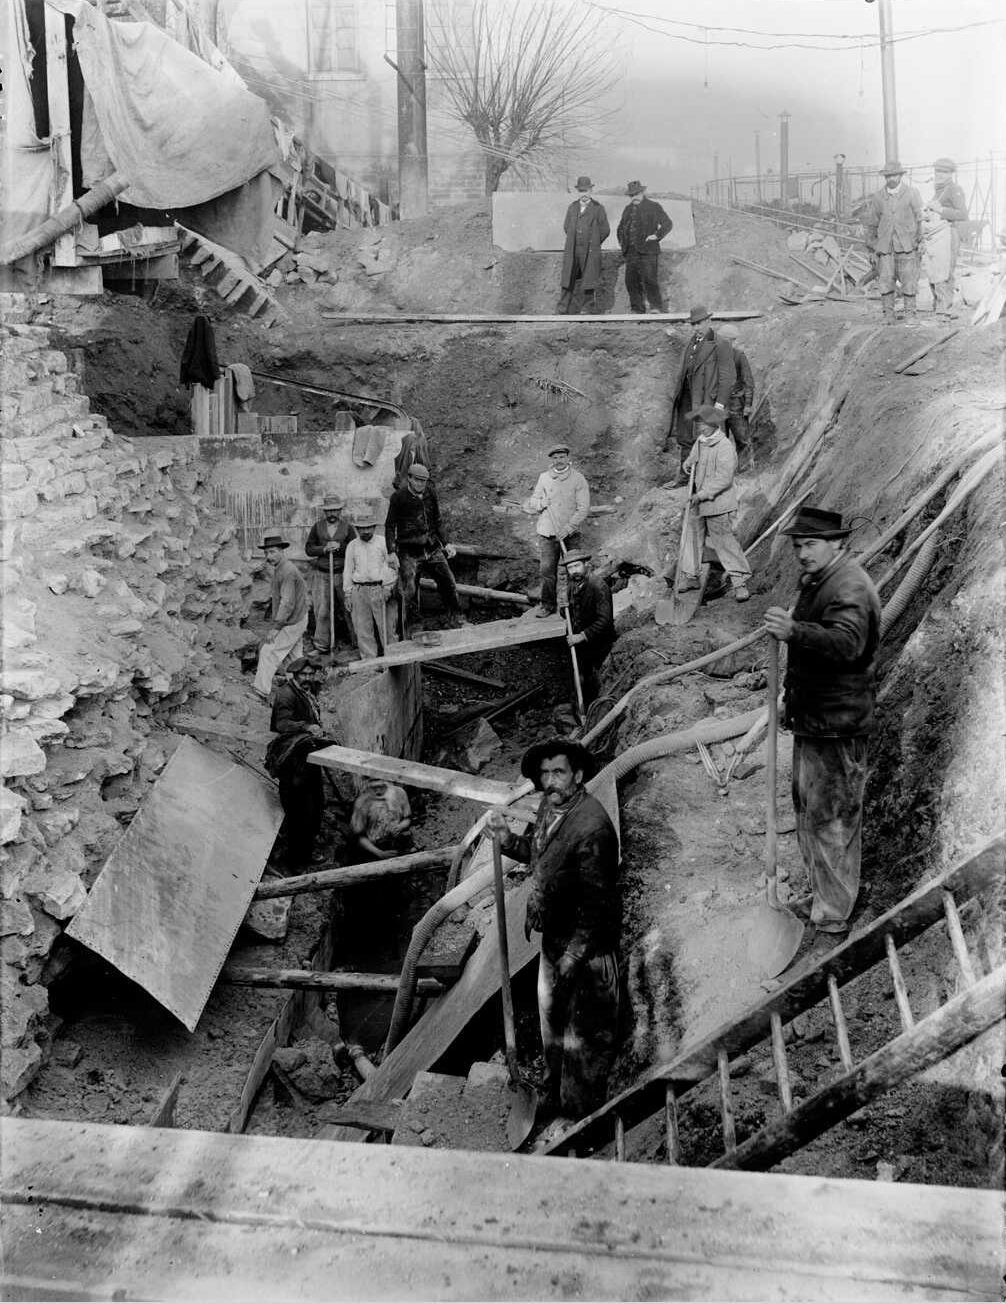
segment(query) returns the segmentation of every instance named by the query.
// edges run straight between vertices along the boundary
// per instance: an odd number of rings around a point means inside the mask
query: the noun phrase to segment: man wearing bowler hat
[[[593,756],[581,743],[558,736],[532,745],[521,760],[521,773],[543,794],[531,835],[519,836],[510,833],[504,808],[493,809],[486,820],[490,831],[501,836],[502,851],[531,869],[531,879],[524,933],[541,932],[538,984],[539,1018],[546,1066],[545,1109],[571,1119],[581,1119],[603,1103],[617,1042],[619,984],[618,949],[621,925],[621,902],[618,878],[619,849],[616,831],[602,804],[583,787],[596,770]]]
[[[268,698],[275,673],[287,657],[300,658],[302,650],[302,639],[308,622],[308,595],[306,585],[298,569],[284,554],[290,544],[280,533],[265,535],[260,546],[271,573],[270,618],[274,633],[260,647],[254,686],[257,693],[264,699]]]
[[[729,341],[713,331],[711,311],[703,305],[695,305],[690,310],[689,320],[692,327],[692,334],[684,349],[673,395],[667,442],[676,441],[679,451],[679,471],[677,485],[685,484],[688,478],[684,468],[685,459],[696,438],[693,413],[704,406],[714,406],[727,414],[737,373],[733,349]]]
[[[557,570],[561,550],[578,548],[580,544],[580,527],[588,514],[590,503],[589,487],[584,476],[571,465],[569,444],[558,442],[549,449],[550,469],[541,473],[531,495],[520,504],[525,514],[537,516],[541,590],[538,617],[547,617],[557,611]]]
[[[312,525],[304,545],[306,554],[312,559],[311,585],[311,600],[314,613],[314,645],[316,652],[325,653],[336,650],[330,644],[332,613],[330,605],[330,578],[336,620],[348,633],[350,626],[343,599],[343,575],[346,547],[352,536],[352,528],[342,515],[346,502],[338,493],[327,493],[323,499],[321,516]]]
[[[800,575],[800,593],[791,614],[779,607],[768,608],[764,620],[772,636],[788,644],[783,722],[794,734],[792,788],[800,851],[810,879],[811,897],[793,905],[804,912],[820,933],[841,939],[848,931],[860,884],[862,812],[867,769],[868,738],[874,727],[875,698],[874,661],[880,637],[881,607],[877,591],[867,573],[846,553],[849,532],[838,513],[804,505],[782,533],[791,537]]]
[[[578,198],[569,205],[564,220],[565,241],[561,277],[562,294],[556,310],[559,314],[572,313],[576,287],[578,282],[584,303],[584,309],[590,313],[597,313],[596,291],[600,282],[602,261],[601,246],[611,231],[605,208],[592,197],[592,182],[588,176],[579,176],[576,183]]]
[[[871,196],[860,218],[868,244],[876,258],[883,319],[887,324],[895,321],[895,291],[900,284],[906,323],[914,323],[916,316],[916,298],[919,267],[919,248],[922,231],[922,202],[918,191],[904,181],[905,169],[898,160],[889,160],[883,168],[885,187]]]
[[[623,211],[617,231],[617,238],[625,263],[625,282],[632,313],[646,314],[648,301],[654,311],[664,313],[667,309],[660,289],[658,269],[660,242],[672,229],[673,223],[660,204],[646,197],[646,188],[638,179],[628,182],[626,193],[630,201]]]
[[[747,585],[752,571],[733,528],[739,499],[734,483],[738,455],[726,433],[727,413],[707,405],[688,415],[698,423],[699,435],[685,461],[684,468],[688,473],[695,467],[688,532],[684,536],[679,592],[699,588],[703,550],[706,545],[713,549],[730,580],[735,601],[746,602],[750,595]]]
[[[567,642],[575,651],[585,706],[597,699],[600,687],[599,672],[617,637],[613,616],[613,601],[609,585],[592,571],[592,554],[581,549],[568,552],[559,562],[566,570],[570,620],[573,632],[567,635]]]

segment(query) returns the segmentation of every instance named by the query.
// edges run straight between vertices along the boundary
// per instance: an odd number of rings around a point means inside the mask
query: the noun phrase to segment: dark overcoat
[[[581,285],[582,290],[586,292],[597,290],[601,276],[601,246],[610,233],[610,225],[604,207],[592,197],[583,218],[587,225],[587,250],[582,266],[583,275]],[[572,290],[574,283],[574,253],[580,205],[578,199],[568,206],[564,222],[565,242],[560,286],[565,290]]]
[[[717,336],[711,329],[697,345],[693,339],[686,344],[674,391],[668,436],[684,448],[690,448],[696,437],[693,428],[694,423],[686,419],[686,414],[699,406],[720,404],[724,409],[728,407],[737,372],[733,349],[729,340]]]

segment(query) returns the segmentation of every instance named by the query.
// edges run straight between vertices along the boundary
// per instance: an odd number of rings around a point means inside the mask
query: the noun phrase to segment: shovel
[[[492,838],[495,899],[501,973],[501,990],[505,1048],[508,1077],[507,1093],[509,1110],[506,1127],[507,1137],[511,1150],[517,1150],[523,1144],[533,1127],[538,1107],[538,1098],[535,1089],[520,1078],[516,1054],[515,1026],[510,974],[506,911],[500,836],[494,833]]]
[[[689,526],[695,477],[695,467],[693,463],[689,478],[677,558],[670,598],[658,599],[654,614],[655,622],[659,625],[670,625],[675,626],[685,624],[691,618],[701,601],[709,568],[700,564],[699,589],[687,599],[678,593],[685,543]]]
[[[585,717],[585,708],[578,660],[575,647],[569,646],[573,678],[577,701],[578,715],[582,727]],[[543,509],[548,512],[560,550],[561,556],[565,558],[568,551],[561,536],[550,508],[547,506]],[[572,636],[573,632],[569,604],[568,583],[567,579],[567,601],[563,611],[568,636]]]
[[[767,803],[766,810],[766,903],[760,906],[753,918],[749,935],[748,956],[767,977],[775,977],[788,967],[799,949],[806,926],[796,915],[779,902],[777,866],[776,809],[779,655],[778,641],[770,635],[768,669],[768,730],[766,742]]]

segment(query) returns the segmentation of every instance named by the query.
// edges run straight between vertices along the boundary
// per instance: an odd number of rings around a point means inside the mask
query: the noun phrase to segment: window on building
[[[305,0],[307,16],[309,69],[314,74],[337,73],[354,73],[359,71],[358,48],[358,17],[356,0]]]

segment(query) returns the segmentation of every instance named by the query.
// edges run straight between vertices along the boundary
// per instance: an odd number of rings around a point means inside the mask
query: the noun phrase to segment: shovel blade
[[[661,626],[672,623],[676,605],[673,599],[669,598],[657,600],[654,616],[655,623]]]
[[[506,1126],[507,1139],[511,1150],[518,1150],[530,1133],[534,1124],[538,1108],[538,1099],[536,1091],[526,1083],[508,1085],[506,1095],[508,1114]]]
[[[752,918],[748,938],[748,957],[766,977],[776,977],[789,966],[800,947],[805,931],[805,924],[791,911],[783,907],[776,909],[764,902],[756,910]]]

